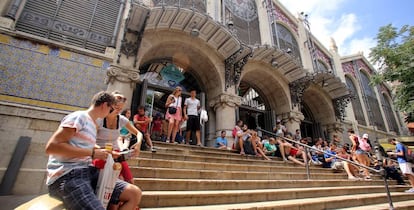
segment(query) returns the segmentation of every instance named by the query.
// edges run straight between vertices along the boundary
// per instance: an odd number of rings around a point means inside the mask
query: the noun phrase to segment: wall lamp
[[[195,20],[192,24],[192,27],[191,25],[192,30],[190,31],[190,35],[194,37],[198,37],[200,32],[199,33],[199,29],[196,28],[197,23]]]
[[[278,63],[276,59],[277,58],[272,58],[271,61],[271,66],[276,68],[276,66],[277,68],[279,64]]]

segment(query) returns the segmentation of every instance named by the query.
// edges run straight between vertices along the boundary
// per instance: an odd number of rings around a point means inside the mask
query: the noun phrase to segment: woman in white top
[[[126,99],[124,96],[114,91],[113,95],[115,96],[116,102],[113,106],[113,111],[106,117],[102,119],[98,119],[97,122],[98,127],[97,138],[96,144],[102,148],[105,148],[105,144],[111,143],[113,151],[119,151],[124,148],[119,148],[118,139],[120,135],[120,130],[124,127],[131,133],[137,136],[137,143],[132,146],[133,151],[132,156],[138,156],[139,154],[143,136],[131,123],[130,125],[129,119],[124,116],[120,114],[123,109]],[[115,157],[122,164],[121,174],[126,182],[132,183],[133,176],[125,159],[119,159]],[[94,165],[103,163],[96,163],[96,161]]]
[[[182,102],[181,91],[182,91],[181,87],[177,86],[170,96],[168,96],[165,106],[167,108],[166,117],[169,123],[168,125],[167,138],[166,142],[169,143],[171,138],[171,143],[175,143],[175,138],[178,131],[180,122],[182,119],[182,110],[181,106]],[[176,112],[174,114],[170,114],[169,111],[169,107],[173,107],[176,108]]]

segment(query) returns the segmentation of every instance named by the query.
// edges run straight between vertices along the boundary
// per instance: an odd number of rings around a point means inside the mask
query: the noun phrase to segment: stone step
[[[387,210],[391,209],[389,203],[381,203],[383,204],[378,204],[368,205],[357,207],[343,208],[337,210]],[[394,209],[403,210],[410,210],[414,209],[414,200],[409,200],[405,201],[400,201],[391,203],[393,204]]]
[[[245,165],[241,164],[219,163],[200,162],[190,161],[170,160],[156,159],[142,158],[138,158],[133,161],[129,161],[130,168],[136,166],[143,167],[165,168],[186,169],[190,169],[211,170],[234,171],[238,171],[265,172],[304,172],[306,171],[305,167],[299,166],[294,166],[276,161],[274,165],[255,165],[247,164]],[[333,173],[334,171],[330,169],[318,167],[310,167],[310,173]]]
[[[238,171],[204,170],[179,169],[165,168],[139,167],[131,167],[131,171],[135,178],[155,178],[178,179],[203,179],[238,180],[303,180],[307,179],[307,175],[305,171],[303,172],[250,172]],[[347,175],[344,173],[311,173],[310,176],[311,179],[321,180],[334,179],[347,179]]]
[[[153,141],[154,146],[155,146],[158,148],[166,148],[182,150],[201,151],[209,151],[214,152],[227,153],[231,154],[231,153],[235,154],[238,152],[235,150],[223,150],[212,147],[208,147],[204,146],[202,147],[194,145],[178,144],[174,144],[156,141]]]
[[[171,191],[175,190],[182,191],[217,190],[242,190],[265,189],[279,189],[307,187],[319,187],[342,186],[371,186],[376,185],[383,186],[383,180],[361,181],[353,181],[345,179],[343,180],[338,179],[328,180],[222,180],[200,179],[168,179],[146,178],[135,178],[134,183],[144,191]],[[390,181],[390,185],[396,184],[396,181]]]
[[[267,209],[290,210],[306,210],[329,209],[335,209],[349,207],[358,207],[368,205],[387,203],[387,197],[385,192],[365,194],[358,194],[343,195],[335,195],[324,197],[318,197],[316,200],[315,197],[305,198],[301,198],[286,200],[244,203],[228,200],[233,204],[227,204],[209,205],[210,203],[204,206],[180,206],[164,208],[160,208],[144,207],[143,210],[155,210],[159,209],[166,210],[211,210],[234,209],[240,210],[244,209],[267,210]],[[402,192],[393,192],[392,197],[394,202],[410,201],[414,199],[414,195]],[[159,202],[162,203],[161,199]]]
[[[359,198],[359,195],[374,194],[372,195],[386,195],[384,186],[340,186],[338,187],[293,188],[285,189],[269,189],[247,190],[240,190],[198,191],[144,191],[140,206],[144,208],[147,207],[162,207],[185,206],[213,205],[222,204],[235,203],[239,204],[255,202],[275,201],[279,201],[296,199],[313,198],[313,200],[328,199],[337,196],[351,195],[355,198]],[[406,190],[408,187],[390,186],[390,191],[394,192]],[[373,203],[384,203],[383,199],[382,201]],[[349,206],[349,204],[342,206],[345,207]]]
[[[270,166],[274,165],[295,166],[300,166],[290,161],[285,162],[280,160],[275,160],[269,161],[263,160],[257,157],[249,155],[245,156],[238,155],[229,157],[210,157],[206,155],[205,156],[195,155],[172,154],[160,151],[154,153],[147,151],[141,151],[139,157],[141,158],[154,159],[171,160],[190,161],[197,162],[220,163],[238,164],[255,165],[261,165]],[[137,158],[132,158],[128,161],[130,165],[135,165],[134,160],[137,160]],[[311,167],[316,167],[315,165]]]

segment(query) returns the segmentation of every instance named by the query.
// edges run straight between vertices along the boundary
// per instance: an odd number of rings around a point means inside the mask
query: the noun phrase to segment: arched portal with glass
[[[206,96],[204,91],[192,70],[188,68],[184,69],[180,64],[174,63],[172,58],[167,57],[165,58],[160,58],[151,60],[145,63],[140,66],[140,78],[141,82],[137,84],[133,97],[133,102],[131,105],[131,111],[133,115],[136,113],[139,106],[145,106],[146,114],[151,117],[164,119],[166,111],[165,104],[169,95],[171,94],[176,87],[181,87],[182,91],[181,95],[182,99],[181,107],[184,107],[184,100],[189,97],[189,93],[192,89],[197,91],[197,97],[201,102],[203,107],[205,107]],[[161,132],[161,135],[157,136],[155,140],[163,140],[163,134],[166,132]],[[185,130],[182,130],[179,134],[179,138],[183,138]],[[195,144],[194,140],[189,142]]]
[[[244,81],[242,81],[239,86],[238,90],[238,94],[241,98],[241,104],[239,108],[238,117],[241,120],[251,129],[255,129],[258,127],[268,130],[272,130],[273,122],[273,117],[272,113],[269,109],[269,105],[266,98],[261,94],[259,89],[254,87],[254,85]]]

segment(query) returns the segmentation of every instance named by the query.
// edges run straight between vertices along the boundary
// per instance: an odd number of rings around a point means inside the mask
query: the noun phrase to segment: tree
[[[384,82],[388,82],[392,83],[394,94],[395,92],[394,102],[395,106],[401,111],[406,113],[412,119],[406,119],[410,122],[414,122],[414,115],[412,114],[414,111],[414,27],[406,25],[398,29],[390,24],[380,28],[376,38],[377,42],[377,46],[373,47],[369,56],[372,62],[379,65],[379,72],[371,78],[371,85],[377,85]]]

